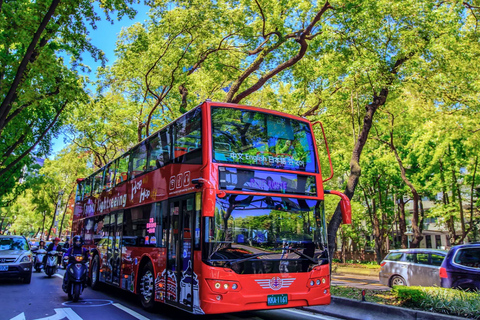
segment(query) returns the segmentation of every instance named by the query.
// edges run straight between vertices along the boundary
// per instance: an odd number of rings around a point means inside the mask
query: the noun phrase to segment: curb
[[[351,299],[332,296],[331,305],[304,307],[301,309],[330,316],[348,320],[383,320],[387,319],[392,320],[463,320],[467,319],[450,315],[435,313],[379,304],[370,302],[364,302]]]

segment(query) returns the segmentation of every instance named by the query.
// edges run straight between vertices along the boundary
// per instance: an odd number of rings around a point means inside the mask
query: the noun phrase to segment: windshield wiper
[[[226,261],[226,265],[230,265],[234,263],[240,263],[255,259],[256,258],[260,256],[273,255],[277,255],[281,253],[258,253],[256,254],[255,254],[246,258],[237,259],[233,260],[230,260]]]
[[[283,248],[283,250],[291,251],[291,252],[295,253],[300,256],[306,258],[314,263],[318,263],[318,261],[307,255],[301,252],[296,249],[292,248]]]

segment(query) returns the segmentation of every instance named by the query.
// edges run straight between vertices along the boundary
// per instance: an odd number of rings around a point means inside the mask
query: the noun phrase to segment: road
[[[67,319],[76,320],[100,319],[105,320],[190,319],[196,320],[237,319],[272,320],[302,319],[309,320],[336,320],[339,319],[299,309],[285,309],[202,316],[195,316],[184,312],[178,309],[159,304],[152,313],[147,312],[141,308],[136,296],[125,291],[106,286],[97,292],[87,288],[83,293],[79,302],[75,303],[67,301],[67,296],[61,289],[63,270],[59,270],[57,274],[51,278],[47,278],[44,273],[33,273],[31,284],[23,284],[19,281],[7,280],[0,280],[0,320],[62,320]]]
[[[350,275],[337,275],[333,274],[332,277],[332,285],[347,286],[370,290],[382,290],[386,291],[391,289],[390,287],[382,285],[379,281],[378,276],[371,276],[354,274]]]

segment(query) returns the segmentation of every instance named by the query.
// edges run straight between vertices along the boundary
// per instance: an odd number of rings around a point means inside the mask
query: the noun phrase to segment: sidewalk
[[[375,269],[360,268],[337,266],[339,267],[334,268],[335,273],[332,273],[332,279],[331,284],[334,285],[344,286],[355,287],[363,289],[378,290],[391,290],[391,288],[387,286],[382,285],[379,281],[378,273],[379,271]]]
[[[374,276],[356,275],[355,274],[349,275],[344,275],[332,274],[331,284],[337,286],[344,286],[355,287],[363,289],[376,290],[381,290],[388,291],[392,289],[387,286],[382,285],[379,281],[378,276]]]
[[[301,308],[304,310],[330,316],[350,320],[425,320],[464,320],[467,318],[462,318],[449,315],[421,311],[410,309],[374,303],[338,297],[333,297],[330,305],[306,307]]]

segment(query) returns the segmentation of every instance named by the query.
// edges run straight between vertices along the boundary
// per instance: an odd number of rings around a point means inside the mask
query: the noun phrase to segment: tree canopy
[[[74,7],[55,0],[32,2],[26,1],[0,1],[1,59],[0,75],[2,103],[0,109],[0,172],[5,190],[12,190],[29,156],[48,152],[50,138],[63,128],[74,147],[70,150],[89,156],[92,169],[101,167],[134,145],[205,99],[246,104],[278,110],[324,122],[336,174],[327,187],[344,189],[346,195],[354,201],[355,217],[366,222],[362,227],[345,228],[342,238],[360,241],[351,230],[373,234],[377,256],[383,255],[394,224],[399,226],[402,246],[407,246],[407,223],[412,227],[412,246],[418,246],[423,237],[423,221],[433,216],[448,229],[453,243],[461,241],[478,230],[479,212],[478,202],[479,100],[478,59],[480,54],[478,20],[480,9],[479,1],[359,1],[307,1],[224,0],[216,1],[150,1],[149,19],[124,29],[117,40],[116,59],[112,65],[100,69],[97,93],[88,93],[77,71],[82,66],[79,53],[88,52],[98,59],[103,59],[101,50],[89,44],[86,26],[100,19],[91,2],[86,0],[76,0]],[[133,1],[100,1],[100,5],[109,18],[114,11],[120,16],[133,14],[129,6]],[[339,206],[329,218],[329,241],[332,251],[341,221]],[[423,198],[433,199],[437,205],[427,213],[423,208]],[[26,22],[17,27],[8,23],[10,16]],[[412,202],[412,215],[404,210]]]

